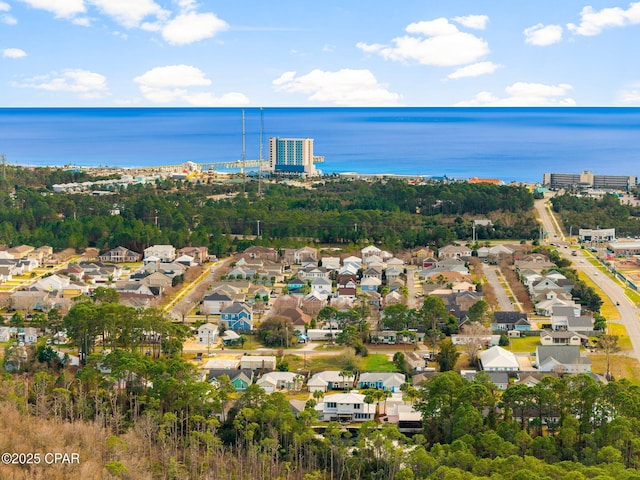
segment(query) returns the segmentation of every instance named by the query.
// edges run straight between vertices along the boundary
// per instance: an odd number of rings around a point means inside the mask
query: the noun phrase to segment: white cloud
[[[18,23],[16,18],[9,14],[1,14],[0,17],[0,23],[3,23],[9,25],[15,25]]]
[[[562,40],[563,28],[558,25],[544,25],[539,23],[535,25],[527,28],[523,32],[525,36],[525,42],[532,45],[539,46],[548,46],[559,42]]]
[[[5,2],[0,1],[0,12],[6,12],[10,11],[11,7],[10,5]]]
[[[629,89],[621,91],[616,102],[620,105],[626,105],[624,106],[633,105],[640,105],[640,84],[636,84]]]
[[[461,16],[455,17],[452,20],[466,27],[475,29],[484,30],[489,20],[489,17],[485,15],[469,15],[465,16]]]
[[[53,72],[49,74],[28,79],[23,84],[14,84],[14,86],[44,90],[54,92],[67,92],[76,94],[80,99],[94,99],[101,98],[109,93],[105,76],[91,71],[80,69],[67,69],[60,73]]]
[[[276,90],[291,93],[300,93],[309,95],[309,100],[316,102],[327,103],[337,105],[360,106],[384,106],[399,105],[401,95],[391,92],[378,82],[374,75],[368,70],[343,69],[335,72],[324,71],[316,69],[305,75],[297,76],[296,72],[286,72],[272,82]]]
[[[166,24],[162,30],[163,38],[168,42],[175,45],[183,45],[188,44],[212,37],[217,33],[227,30],[229,26],[226,22],[220,19],[214,13],[198,13],[192,12],[183,15],[179,15]]]
[[[572,86],[568,84],[548,85],[539,83],[517,82],[505,88],[506,97],[498,97],[489,92],[484,91],[477,94],[472,100],[460,102],[455,106],[576,106],[575,100],[567,96],[568,92],[572,90]]]
[[[101,12],[110,17],[120,24],[128,28],[138,27],[142,20],[150,16],[154,16],[160,19],[167,19],[170,13],[162,8],[152,0],[89,0],[89,3],[97,7]]]
[[[212,92],[196,90],[201,87],[209,87],[212,83],[200,69],[187,65],[172,65],[174,66],[156,67],[135,78],[134,82],[138,84],[142,95],[148,100],[155,103],[164,103],[183,102],[197,106],[220,106],[245,105],[250,102],[244,94],[232,92],[217,98]]]
[[[26,57],[27,53],[23,50],[18,48],[8,48],[2,50],[2,56],[5,58],[19,58]]]
[[[57,17],[62,18],[72,18],[79,14],[85,13],[86,9],[82,0],[21,0],[34,8],[35,8],[51,12]]]
[[[591,36],[600,34],[605,28],[614,27],[619,27],[631,24],[636,24],[640,23],[640,2],[630,3],[628,9],[617,7],[604,8],[598,11],[594,10],[592,6],[585,6],[580,13],[581,21],[579,25],[571,23],[567,24],[567,28],[576,35]]]
[[[486,62],[481,62],[472,64],[458,69],[454,72],[448,75],[447,78],[452,79],[457,79],[469,77],[475,77],[483,75],[490,74],[496,71],[496,70],[502,66],[489,61],[484,61]]]
[[[488,43],[475,35],[459,31],[457,27],[444,18],[440,18],[435,20],[413,23],[407,26],[406,31],[410,34],[392,39],[392,46],[377,44],[358,43],[357,47],[367,53],[376,53],[386,59],[400,62],[415,61],[423,65],[446,66],[454,66],[463,65],[475,62],[489,53]]]

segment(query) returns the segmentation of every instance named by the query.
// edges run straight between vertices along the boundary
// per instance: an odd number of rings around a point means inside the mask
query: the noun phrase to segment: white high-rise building
[[[278,174],[308,176],[316,176],[322,173],[315,168],[315,163],[324,162],[324,157],[320,156],[314,156],[313,149],[313,144],[314,140],[310,138],[283,138],[271,137],[269,140],[269,162],[271,172]]]

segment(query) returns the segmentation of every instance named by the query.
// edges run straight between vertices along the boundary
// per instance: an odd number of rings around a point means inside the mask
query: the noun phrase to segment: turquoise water
[[[600,174],[640,176],[640,108],[266,108],[262,110],[264,145],[270,136],[314,138],[315,154],[325,156],[325,164],[318,165],[324,173],[343,172],[411,174],[468,178],[474,176],[522,181],[540,181],[544,172],[577,173],[585,169]],[[170,108],[45,108],[39,109],[0,109],[0,152],[5,154],[9,163],[27,165],[127,166],[132,167],[177,164],[190,160],[199,163],[238,160],[242,157],[242,109]],[[260,108],[245,109],[246,159],[259,158]]]

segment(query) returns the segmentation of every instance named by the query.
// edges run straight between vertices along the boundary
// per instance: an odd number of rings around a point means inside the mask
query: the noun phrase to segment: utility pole
[[[242,182],[243,190],[243,195],[245,192],[246,170],[245,166],[246,158],[246,146],[245,123],[245,111],[246,110],[242,109],[242,172],[243,178]]]
[[[260,220],[257,220],[257,235],[259,238],[260,234]]]
[[[260,128],[259,151],[259,175],[258,196],[260,197],[262,196],[261,187],[262,170],[263,152],[263,109],[261,106],[260,111]]]
[[[6,180],[6,159],[5,154],[2,154],[1,158],[2,164],[2,178],[3,184]]]

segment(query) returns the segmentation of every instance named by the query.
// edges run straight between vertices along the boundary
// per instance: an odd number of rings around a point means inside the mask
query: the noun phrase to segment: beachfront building
[[[313,139],[309,138],[285,138],[271,137],[269,140],[269,167],[271,171],[276,174],[303,176],[316,176],[322,173],[315,168],[315,163],[324,162],[324,157],[314,155],[313,148]]]
[[[573,187],[588,188],[603,188],[607,187],[628,190],[635,187],[638,183],[636,176],[597,175],[595,175],[590,171],[586,170],[579,174],[543,173],[543,184],[552,188],[569,188]]]

